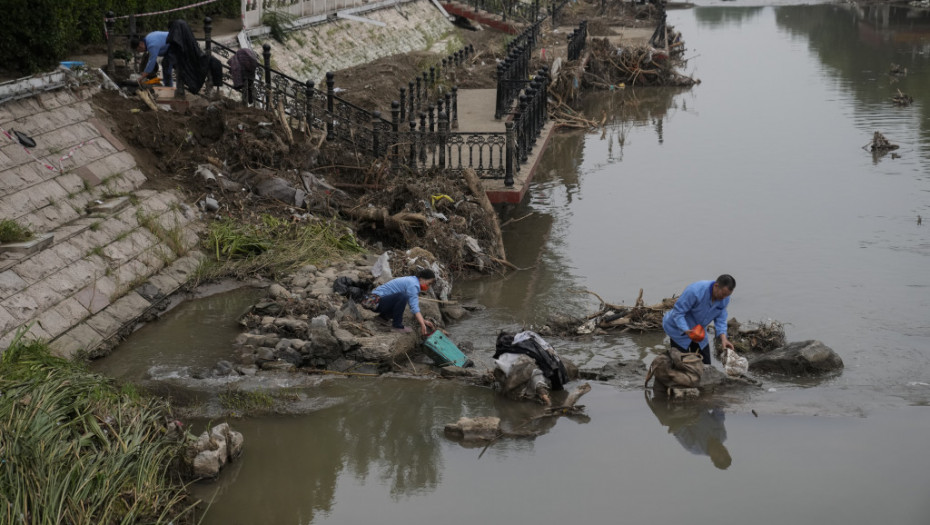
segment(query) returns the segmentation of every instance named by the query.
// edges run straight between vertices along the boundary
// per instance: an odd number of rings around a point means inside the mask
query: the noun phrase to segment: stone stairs
[[[9,219],[29,228],[38,237],[35,247],[0,245],[0,354],[21,328],[29,327],[26,336],[47,340],[57,354],[69,357],[82,350],[92,352],[126,332],[140,318],[187,281],[203,256],[194,249],[198,242],[198,213],[186,206],[175,192],[141,189],[147,180],[130,153],[93,109],[92,96],[101,88],[86,82],[67,82],[59,86],[46,86],[36,94],[27,91],[0,101],[0,219]],[[26,150],[11,131],[15,130],[32,138],[37,146]],[[16,87],[6,84],[0,95],[15,93]]]

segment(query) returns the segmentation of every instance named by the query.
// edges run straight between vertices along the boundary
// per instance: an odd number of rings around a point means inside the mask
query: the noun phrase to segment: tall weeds
[[[224,277],[235,277],[242,278],[259,275],[273,278],[295,270],[306,264],[317,264],[342,258],[350,254],[360,253],[364,251],[350,230],[334,222],[293,223],[269,216],[263,216],[260,224],[245,224],[231,220],[218,221],[211,224],[210,230],[204,242],[205,247],[214,257],[214,262],[200,269],[199,280],[209,280]]]
[[[51,356],[43,342],[22,341],[23,330],[0,357],[0,524],[89,524],[180,523],[191,519],[193,508],[187,500],[185,485],[173,473],[180,443],[165,436],[164,416],[168,413],[166,402],[140,397],[131,390],[121,391],[107,380],[90,373],[77,364]]]

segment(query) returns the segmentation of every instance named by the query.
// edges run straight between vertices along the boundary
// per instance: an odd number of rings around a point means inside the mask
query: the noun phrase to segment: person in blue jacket
[[[700,353],[704,364],[711,364],[709,342],[704,328],[712,322],[723,348],[734,348],[727,336],[727,307],[736,284],[734,278],[728,274],[724,274],[715,279],[695,282],[686,287],[672,309],[663,316],[663,327],[670,340],[672,346],[683,352]]]
[[[409,303],[410,309],[420,326],[420,332],[425,337],[428,333],[427,325],[432,327],[432,323],[425,320],[420,311],[418,295],[421,291],[425,293],[435,280],[435,273],[429,269],[423,269],[414,276],[409,276],[396,278],[374,289],[364,301],[362,305],[378,313],[381,320],[386,323],[391,321],[393,330],[401,332],[411,332],[411,328],[403,326],[403,316],[406,307]]]
[[[173,61],[171,57],[167,55],[168,49],[168,45],[167,41],[169,32],[165,31],[154,31],[149,33],[142,39],[133,36],[130,40],[130,47],[134,50],[141,53],[148,50],[148,60],[139,79],[140,83],[149,77],[154,76],[157,69],[157,61],[158,57],[164,57],[162,61],[163,75],[163,82],[165,86],[172,87],[173,83],[172,81]]]

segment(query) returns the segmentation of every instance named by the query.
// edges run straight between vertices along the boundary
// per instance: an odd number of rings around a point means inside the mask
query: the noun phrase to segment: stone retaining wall
[[[199,263],[200,254],[189,251],[198,243],[194,210],[189,209],[175,193],[141,189],[146,180],[133,158],[92,105],[91,98],[99,89],[99,81],[74,79],[31,96],[28,92],[0,105],[0,127],[8,134],[0,134],[0,218],[13,220],[37,234],[42,243],[20,246],[0,245],[0,353],[6,348],[20,327],[28,327],[27,337],[45,339],[60,355],[69,356],[80,350],[92,350],[118,333],[183,284]],[[11,136],[14,129],[33,138],[37,147],[28,150]],[[15,86],[6,84],[5,93],[15,92]]]
[[[428,0],[399,4],[394,7],[364,13],[364,18],[385,24],[384,26],[348,19],[330,18],[326,23],[312,25],[289,33],[284,45],[273,40],[253,40],[253,47],[260,51],[262,44],[266,42],[271,43],[273,68],[302,81],[312,80],[325,90],[325,73],[364,64],[383,57],[419,50],[431,49],[443,53],[454,51],[462,46],[458,40],[448,43],[443,40],[453,31],[453,25],[442,11]]]

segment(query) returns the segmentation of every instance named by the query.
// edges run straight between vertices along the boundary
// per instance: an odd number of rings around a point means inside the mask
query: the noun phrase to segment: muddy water
[[[532,408],[500,400],[490,391],[448,383],[390,379],[331,381],[319,389],[330,405],[305,416],[232,421],[246,436],[246,454],[214,483],[197,485],[198,495],[213,502],[203,523],[542,523],[781,523],[923,524],[930,521],[930,457],[924,449],[930,430],[930,224],[916,226],[917,215],[930,216],[928,105],[922,98],[930,85],[930,14],[889,9],[856,11],[831,5],[734,7],[729,2],[669,13],[669,22],[685,34],[689,72],[703,81],[691,90],[630,90],[589,99],[592,115],[606,111],[619,119],[602,134],[560,134],[544,156],[542,171],[525,205],[508,210],[507,242],[510,260],[526,270],[501,278],[459,284],[457,291],[490,307],[451,329],[455,338],[489,349],[495,331],[543,322],[550,313],[595,309],[597,301],[576,291],[588,288],[613,302],[633,302],[641,287],[648,303],[680,291],[689,282],[728,272],[738,279],[730,313],[741,320],[777,319],[787,324],[788,340],[819,339],[838,351],[847,365],[842,375],[821,381],[766,378],[764,388],[699,404],[670,406],[647,398],[635,385],[596,384],[584,398],[588,419],[562,419],[535,440],[500,440],[484,452],[445,439],[441,427],[461,416],[496,415],[515,427],[533,416]],[[614,359],[651,358],[661,335],[624,336],[557,342],[559,349],[587,368]],[[874,157],[862,148],[877,130],[899,146],[897,156]],[[889,102],[898,89],[915,97],[915,105],[899,109]],[[906,66],[909,74],[893,83],[886,73],[892,62]]]

